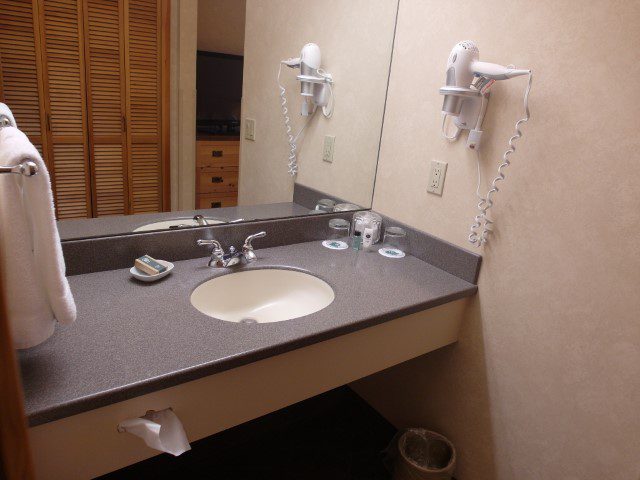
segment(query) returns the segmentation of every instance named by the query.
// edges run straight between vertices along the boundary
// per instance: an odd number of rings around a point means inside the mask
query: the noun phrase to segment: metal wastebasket
[[[393,480],[451,480],[456,465],[456,452],[452,443],[444,436],[428,430],[419,428],[411,428],[403,432],[397,437],[396,456],[393,472]]]

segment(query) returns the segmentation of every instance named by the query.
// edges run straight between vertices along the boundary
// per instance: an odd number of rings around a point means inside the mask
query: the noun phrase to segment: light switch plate
[[[447,167],[447,163],[435,160],[432,160],[431,162],[429,178],[427,190],[429,192],[438,195],[442,195],[443,187],[446,174]]]
[[[250,118],[245,118],[244,131],[244,138],[248,140],[255,141],[255,120]]]
[[[322,158],[324,162],[332,163],[333,159],[335,140],[335,136],[326,135],[324,138],[323,152],[323,156]]]

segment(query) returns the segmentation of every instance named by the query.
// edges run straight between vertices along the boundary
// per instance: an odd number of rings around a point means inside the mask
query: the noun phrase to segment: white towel
[[[30,177],[14,174],[0,174],[0,251],[3,257],[4,284],[6,288],[6,299],[8,315],[16,348],[28,348],[43,342],[53,334],[56,319],[66,325],[76,319],[76,306],[65,275],[65,266],[58,232],[54,215],[54,206],[49,174],[40,154],[25,135],[15,127],[0,128],[0,164],[7,166],[17,165],[27,158],[35,162],[39,170],[37,175]]]
[[[0,115],[4,115],[8,117],[9,118],[11,122],[11,126],[16,127],[17,127],[13,114],[7,105],[3,103],[0,103]]]

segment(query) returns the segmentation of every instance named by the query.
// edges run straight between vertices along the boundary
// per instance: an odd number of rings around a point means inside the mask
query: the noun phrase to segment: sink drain
[[[250,324],[256,324],[259,322],[255,319],[251,318],[244,318],[239,321],[239,323]]]

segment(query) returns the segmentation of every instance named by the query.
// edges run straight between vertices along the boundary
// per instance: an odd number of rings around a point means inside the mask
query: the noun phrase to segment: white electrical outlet
[[[447,167],[447,163],[434,160],[431,161],[429,180],[428,183],[427,191],[438,195],[442,195],[442,193]]]
[[[244,138],[248,140],[255,141],[255,119],[245,118],[244,127]]]
[[[326,135],[324,138],[323,153],[322,159],[326,162],[331,163],[333,162],[333,158],[335,141],[335,136]]]

